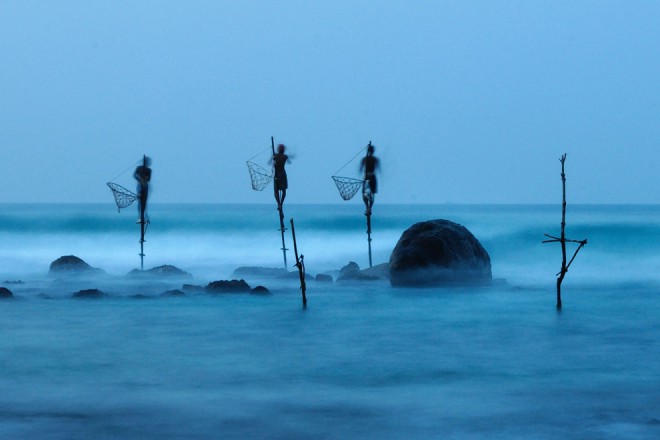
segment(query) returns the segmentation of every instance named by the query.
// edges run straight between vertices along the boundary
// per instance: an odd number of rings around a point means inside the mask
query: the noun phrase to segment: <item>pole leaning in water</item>
[[[300,281],[300,287],[302,294],[302,298],[303,308],[307,308],[306,289],[305,274],[304,259],[304,255],[301,254],[300,257],[298,255],[297,244],[296,240],[294,222],[293,217],[290,220],[293,240],[294,246],[294,253],[296,260],[295,266],[298,268]]]
[[[286,229],[284,225],[284,216],[282,204],[281,202],[278,202],[278,210],[280,221],[280,227],[282,246],[284,264],[284,268],[288,271],[288,267],[286,251],[288,250],[285,244],[285,240],[284,236]],[[274,172],[273,175],[273,184],[276,197],[276,200],[281,200],[281,194],[278,197],[277,178]],[[271,145],[273,157],[274,162],[275,153],[274,138],[275,137],[271,136]]]

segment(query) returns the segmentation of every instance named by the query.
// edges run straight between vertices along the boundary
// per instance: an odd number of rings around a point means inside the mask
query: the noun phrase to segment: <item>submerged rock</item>
[[[77,292],[72,295],[73,298],[82,299],[96,299],[104,297],[105,295],[103,292],[98,289],[84,289],[86,290],[81,290]]]
[[[316,281],[319,282],[324,282],[331,283],[333,282],[333,278],[331,275],[325,274],[317,274],[315,278]]]
[[[233,279],[235,280],[222,280],[214,281],[210,283],[206,286],[206,291],[210,293],[235,293],[250,292],[251,290],[250,286],[243,279],[239,280]]]
[[[148,277],[171,278],[188,278],[192,279],[193,277],[191,274],[176,267],[171,265],[162,265],[146,270],[134,269],[127,274],[127,276],[132,277]]]
[[[268,295],[272,293],[265,287],[261,285],[258,285],[249,292],[252,294]]]
[[[379,279],[379,277],[372,275],[365,274],[364,271],[361,271],[358,264],[354,262],[350,262],[340,270],[340,273],[337,279],[338,282],[351,281],[375,281]]]
[[[482,284],[492,281],[492,276],[490,258],[485,249],[469,230],[463,226],[447,220],[438,219],[415,224],[405,231],[397,243],[390,257],[390,273],[392,286],[409,286],[413,287],[436,286],[458,284]]]
[[[78,257],[73,255],[61,256],[50,264],[49,275],[78,274],[101,274],[105,273],[102,269],[94,268]]]
[[[169,290],[164,292],[159,296],[163,297],[178,297],[185,296],[185,293],[182,291],[178,289],[172,289],[174,290]]]
[[[4,287],[0,287],[0,299],[11,298],[15,297],[14,296],[12,292],[8,289]]]

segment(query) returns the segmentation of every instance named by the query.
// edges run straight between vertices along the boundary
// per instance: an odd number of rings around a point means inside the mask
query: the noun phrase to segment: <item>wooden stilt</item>
[[[300,281],[300,286],[302,297],[303,308],[307,307],[306,291],[305,272],[304,261],[304,257],[301,253],[300,257],[298,256],[297,243],[295,233],[294,221],[291,217],[290,221],[293,240],[294,246],[294,253],[296,260],[295,266],[298,268]]]

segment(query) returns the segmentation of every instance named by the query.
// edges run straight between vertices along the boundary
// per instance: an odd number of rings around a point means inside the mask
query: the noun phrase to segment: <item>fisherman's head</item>
[[[144,157],[143,155],[143,165],[146,166],[151,166],[152,161],[151,158],[145,155]]]
[[[285,150],[285,145],[283,144],[279,144],[277,148],[277,152],[280,154],[283,154]]]
[[[375,149],[373,145],[369,144],[368,149],[367,147],[367,151],[368,155],[373,155]]]

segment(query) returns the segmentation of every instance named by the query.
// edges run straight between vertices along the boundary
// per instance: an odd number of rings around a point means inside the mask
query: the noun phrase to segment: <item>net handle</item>
[[[371,145],[371,140],[368,145],[360,149],[357,154],[356,154],[347,162],[339,169],[334,173],[335,177],[340,172],[358,156]]]
[[[262,154],[266,151],[272,147],[270,146],[266,148],[247,160],[248,162],[253,160],[255,158]]]

